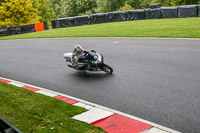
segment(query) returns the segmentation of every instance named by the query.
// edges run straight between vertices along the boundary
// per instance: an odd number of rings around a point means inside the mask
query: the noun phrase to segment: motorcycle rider
[[[90,53],[93,52],[97,53],[95,52],[97,51],[91,50],[89,53],[87,50],[83,49],[81,45],[76,45],[75,44],[73,53],[72,58],[73,62],[75,67],[79,69],[80,70],[84,70],[84,68],[88,67],[90,68],[89,60],[95,60],[94,56]],[[87,59],[84,59],[84,54],[88,54]]]
[[[86,62],[81,61],[83,60],[83,55],[86,53],[88,53],[88,51],[83,49],[81,45],[75,45],[74,47],[73,56],[72,54],[73,65],[77,68],[81,70],[82,70],[89,64]]]

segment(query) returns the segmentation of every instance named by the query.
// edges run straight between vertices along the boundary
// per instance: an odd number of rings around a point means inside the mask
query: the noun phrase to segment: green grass
[[[200,38],[200,17],[195,17],[193,18],[184,18],[164,19],[142,20],[132,21],[128,21],[111,23],[97,24],[93,25],[79,26],[67,28],[63,28],[44,31],[41,32],[31,33],[21,35],[17,35],[1,37],[0,36],[0,40],[11,39],[17,39],[38,38],[47,38],[68,37],[161,37],[182,38]]]
[[[0,116],[7,120],[23,132],[28,133],[33,133],[31,132],[38,133],[91,133],[93,132],[98,133],[105,132],[101,128],[78,121],[72,119],[71,117],[82,112],[86,111],[85,109],[71,105],[59,100],[49,97],[24,89],[3,83],[0,83]]]

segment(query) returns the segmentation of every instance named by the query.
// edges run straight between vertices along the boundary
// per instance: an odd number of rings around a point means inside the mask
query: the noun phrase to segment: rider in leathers
[[[85,50],[79,45],[75,45],[74,47],[73,56],[72,54],[72,58],[74,65],[73,63],[74,67],[78,68],[76,69],[80,69],[80,70],[87,66],[88,63],[86,62],[81,62],[79,61],[83,58],[83,54],[87,52],[87,50]]]
[[[80,45],[75,45],[74,47],[73,56],[72,54],[72,58],[74,65],[73,63],[74,67],[75,67],[80,70],[82,70],[87,67],[91,67],[89,65],[89,60],[93,60],[93,56],[88,51],[83,49]],[[88,54],[88,58],[83,62],[83,55],[87,53]],[[91,52],[95,52],[97,51],[91,50]]]

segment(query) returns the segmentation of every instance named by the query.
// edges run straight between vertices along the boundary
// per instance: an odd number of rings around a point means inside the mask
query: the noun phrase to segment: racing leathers
[[[81,52],[77,52],[74,50],[72,57],[74,67],[75,67],[80,70],[83,70],[86,66],[87,68],[88,62],[87,61],[83,61],[84,55],[84,54],[89,53],[85,50],[84,50]]]

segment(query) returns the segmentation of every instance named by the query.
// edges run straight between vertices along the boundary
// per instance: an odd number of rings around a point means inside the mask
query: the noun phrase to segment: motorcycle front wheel
[[[104,64],[103,63],[102,70],[108,74],[112,74],[113,70],[112,67],[108,66],[110,65]]]

